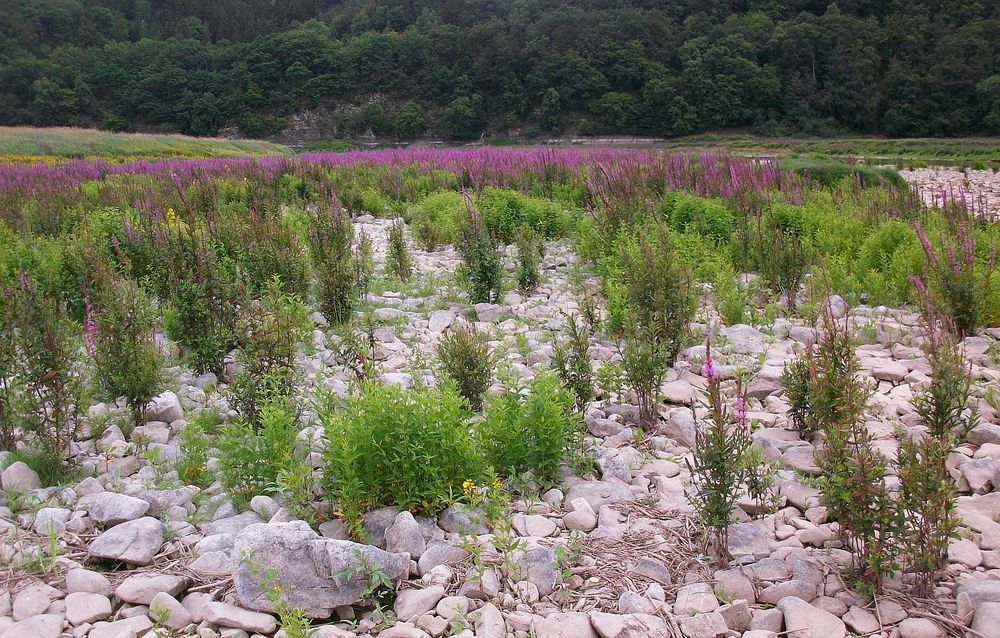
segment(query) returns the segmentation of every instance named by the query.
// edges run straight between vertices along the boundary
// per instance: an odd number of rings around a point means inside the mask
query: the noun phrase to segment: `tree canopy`
[[[850,132],[904,137],[1000,133],[1000,3],[963,0],[620,0],[86,0],[8,0],[0,17],[0,123],[9,124],[99,126],[103,128],[213,134],[230,125],[251,136],[272,135],[286,126],[290,115],[320,107],[337,114],[339,131],[413,137],[429,133],[463,139],[518,129],[522,131],[673,135],[725,128],[748,128],[764,134],[823,134]]]

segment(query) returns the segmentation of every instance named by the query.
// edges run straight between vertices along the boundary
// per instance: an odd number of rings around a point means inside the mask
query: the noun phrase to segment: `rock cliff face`
[[[301,111],[288,117],[288,126],[269,140],[295,148],[333,138],[342,137],[341,133],[337,126],[335,113],[323,107],[317,109]]]

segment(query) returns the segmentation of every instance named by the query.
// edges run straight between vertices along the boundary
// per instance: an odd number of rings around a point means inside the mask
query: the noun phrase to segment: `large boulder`
[[[149,565],[164,543],[162,523],[157,519],[150,517],[144,517],[133,521],[126,522],[111,528],[96,538],[87,549],[91,557],[101,559],[116,560],[135,565]]]
[[[243,607],[259,611],[274,611],[274,606],[263,587],[268,574],[273,571],[273,585],[282,586],[282,600],[294,607],[301,607],[310,618],[328,618],[336,607],[355,604],[368,586],[371,570],[379,570],[391,579],[398,580],[407,573],[409,565],[405,559],[372,546],[341,540],[323,538],[301,521],[284,523],[253,524],[240,531],[234,544],[233,557],[238,563],[234,568],[234,582],[238,599]]]

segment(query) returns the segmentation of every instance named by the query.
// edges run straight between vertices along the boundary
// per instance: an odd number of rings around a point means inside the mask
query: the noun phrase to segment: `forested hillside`
[[[329,113],[339,131],[411,138],[429,134],[465,139],[489,133],[623,133],[672,135],[739,126],[767,134],[874,133],[900,137],[1000,133],[1000,2],[985,0],[643,0],[210,0],[2,0],[0,14],[0,124],[94,125],[115,130],[162,130],[204,135],[234,126],[247,136],[269,136],[286,127],[290,115],[317,109]]]

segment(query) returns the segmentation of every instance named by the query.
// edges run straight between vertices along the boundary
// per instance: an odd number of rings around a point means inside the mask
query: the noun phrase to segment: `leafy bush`
[[[804,236],[797,217],[781,215],[782,210],[777,210],[764,215],[752,233],[752,249],[755,256],[756,267],[761,278],[774,294],[785,297],[789,310],[794,311],[798,293],[808,268],[812,261],[812,251],[807,240]]]
[[[5,333],[4,358],[8,369],[3,370],[6,417],[13,430],[4,434],[6,438],[14,438],[13,431],[17,430],[32,437],[24,443],[57,466],[67,457],[69,445],[79,428],[81,411],[84,404],[86,384],[78,360],[79,343],[75,325],[67,316],[65,305],[40,289],[25,273],[18,282],[0,293],[0,332]]]
[[[283,292],[280,280],[276,278],[269,283],[261,298],[250,303],[239,319],[238,325],[240,344],[237,361],[241,368],[227,388],[228,398],[232,407],[249,423],[256,424],[260,417],[263,406],[269,403],[288,402],[294,394],[297,373],[295,363],[296,348],[309,336],[308,309],[294,294]]]
[[[94,292],[94,305],[86,321],[89,348],[94,358],[96,377],[106,396],[112,400],[124,395],[137,423],[144,420],[145,407],[161,387],[164,358],[155,340],[155,315],[145,292],[133,281],[105,273]]]
[[[282,470],[290,466],[295,458],[296,437],[298,430],[296,426],[296,414],[283,402],[263,404],[257,424],[241,418],[224,427],[218,441],[220,480],[237,507],[244,508],[253,496],[268,494]]]
[[[667,200],[669,202],[668,211],[660,206],[660,213],[669,212],[669,223],[676,229],[683,232],[692,232],[708,237],[718,245],[728,242],[735,224],[735,215],[720,201],[682,194],[676,194]]]
[[[872,436],[865,424],[864,413],[870,391],[857,375],[858,363],[847,322],[838,322],[827,308],[823,315],[823,333],[810,366],[808,416],[823,435],[823,446],[816,458],[823,472],[821,500],[832,518],[840,523],[842,540],[855,557],[858,567],[857,580],[864,587],[879,591],[884,577],[893,570],[896,553],[894,548],[898,527],[896,508],[885,480],[887,461],[872,448]]]
[[[238,343],[236,323],[245,299],[243,288],[225,277],[211,251],[208,238],[199,232],[191,233],[177,231],[165,234],[164,258],[168,260],[169,271],[164,273],[168,290],[168,305],[164,315],[164,327],[167,335],[185,347],[190,364],[199,371],[221,372],[224,358]]]
[[[622,242],[619,259],[614,278],[621,283],[625,301],[630,314],[630,319],[647,330],[647,336],[656,340],[658,357],[663,357],[667,366],[672,365],[688,333],[688,324],[693,320],[697,301],[694,284],[686,268],[677,261],[668,231],[658,224],[656,233],[651,238],[644,233],[639,239]]]
[[[705,525],[711,530],[707,542],[708,553],[719,564],[727,566],[731,558],[728,548],[728,529],[734,521],[733,511],[737,501],[743,494],[764,502],[768,500],[773,477],[760,479],[768,474],[760,456],[752,448],[751,428],[747,416],[746,399],[741,388],[737,387],[734,416],[730,414],[724,403],[720,378],[716,375],[709,345],[702,373],[708,381],[709,423],[707,427],[697,429],[693,460],[687,461],[692,477],[693,492],[689,493],[689,499]]]
[[[813,383],[814,357],[814,349],[810,343],[802,356],[786,364],[782,377],[782,383],[790,408],[790,414],[793,424],[798,431],[802,440],[809,440],[816,432],[817,425],[810,410],[810,397]]]
[[[581,426],[581,416],[573,410],[574,398],[553,373],[544,372],[538,374],[529,384],[525,391],[510,389],[489,401],[479,431],[479,443],[492,467],[503,476],[514,476],[529,473],[543,489],[555,484],[559,477],[559,469],[576,442]]]
[[[458,391],[476,411],[481,409],[484,395],[491,385],[496,361],[489,349],[487,336],[477,331],[475,327],[470,326],[452,328],[448,333],[443,336],[437,347],[437,355],[443,373],[455,386]]]
[[[972,335],[981,326],[992,291],[994,273],[996,269],[996,244],[992,244],[985,259],[980,260],[976,253],[976,238],[973,219],[965,219],[964,214],[953,229],[954,236],[947,232],[940,234],[940,248],[936,251],[922,226],[918,224],[914,226],[925,255],[923,276],[911,278],[926,306],[936,312],[943,313],[960,336]]]
[[[496,242],[482,223],[477,210],[471,200],[467,196],[468,213],[463,219],[459,227],[459,239],[457,247],[463,262],[458,276],[465,281],[471,303],[494,303],[500,298],[502,281],[502,260]]]
[[[392,505],[415,511],[437,512],[461,492],[463,481],[477,479],[484,474],[482,462],[470,439],[466,422],[467,404],[452,387],[434,389],[422,388],[409,390],[363,382],[342,409],[337,406],[338,400],[331,396],[321,397],[316,408],[325,431],[325,485],[327,493],[350,523],[358,525],[361,515],[369,509]]]
[[[415,241],[427,251],[433,251],[445,245],[455,243],[458,237],[458,228],[457,221],[458,217],[465,208],[465,203],[461,194],[453,191],[445,191],[428,195],[416,206],[412,213],[411,228]]]
[[[917,439],[901,436],[898,457],[900,485],[899,502],[903,523],[900,535],[909,570],[915,574],[917,594],[924,597],[932,595],[934,583],[947,567],[949,542],[957,536],[959,520],[955,512],[956,484],[947,467],[948,457],[969,430],[976,425],[977,414],[964,415],[969,402],[972,382],[962,354],[949,331],[942,328],[939,322],[932,320],[928,322],[928,343],[926,348],[931,370],[931,385],[914,400],[915,411],[928,430],[928,434]]]
[[[219,417],[217,413],[210,411],[202,410],[192,417],[181,431],[179,436],[180,442],[180,455],[176,461],[175,468],[181,481],[188,484],[204,488],[211,484],[211,474],[207,466],[211,444],[211,433],[218,425]]]
[[[338,324],[347,321],[350,317],[357,292],[357,273],[352,255],[353,227],[349,218],[341,209],[336,196],[331,195],[329,203],[318,207],[310,215],[311,227],[309,233],[309,242],[319,285],[320,308],[324,315],[331,323]]]
[[[358,234],[354,249],[353,262],[353,276],[357,295],[362,297],[368,293],[374,273],[375,264],[374,257],[374,247],[371,238],[367,233],[362,231]]]
[[[534,230],[527,226],[522,226],[516,232],[516,241],[518,257],[517,272],[518,288],[525,292],[532,292],[537,286],[540,279],[539,269],[543,248],[542,243]]]
[[[527,226],[545,237],[556,237],[569,228],[570,222],[558,203],[538,198],[528,197],[513,190],[487,187],[476,198],[476,205],[481,215],[482,222],[495,239],[503,244],[509,244],[514,241],[517,230],[523,226]]]
[[[593,396],[594,388],[593,372],[589,351],[589,323],[585,320],[578,321],[576,315],[566,314],[563,340],[558,340],[553,349],[553,367],[564,384],[575,396],[577,408],[582,411]]]
[[[633,391],[638,404],[640,425],[649,429],[658,418],[656,408],[660,386],[670,365],[671,356],[666,345],[659,341],[651,328],[635,325],[628,332],[619,348],[626,385]]]
[[[405,227],[402,220],[396,220],[390,228],[388,235],[388,245],[386,257],[386,271],[404,282],[409,280],[413,271],[413,262],[405,236]]]

